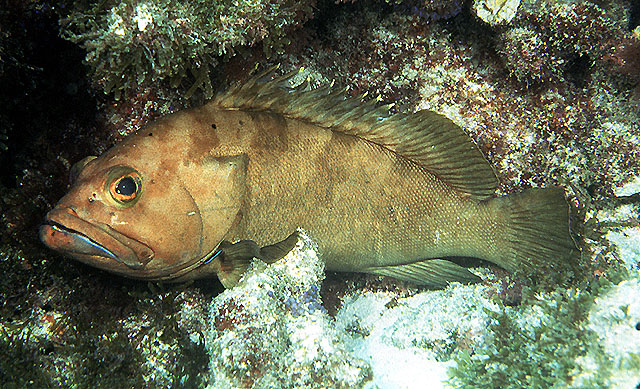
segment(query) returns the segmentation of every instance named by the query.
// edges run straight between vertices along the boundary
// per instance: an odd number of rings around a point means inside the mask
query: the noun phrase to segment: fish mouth
[[[127,236],[117,231],[106,224],[97,225],[82,219],[71,208],[61,207],[54,209],[48,213],[44,224],[40,226],[39,235],[42,242],[50,248],[71,256],[85,263],[118,273],[126,273],[132,270],[141,270],[153,259],[154,253],[152,249],[138,241]]]

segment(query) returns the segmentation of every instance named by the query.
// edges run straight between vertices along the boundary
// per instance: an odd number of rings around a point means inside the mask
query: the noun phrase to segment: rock
[[[473,10],[480,19],[492,26],[509,24],[515,16],[520,4],[520,0],[475,0],[473,4]]]
[[[363,361],[352,357],[345,351],[341,337],[323,306],[319,292],[324,275],[324,264],[318,257],[315,244],[302,232],[300,241],[294,250],[281,260],[269,266],[259,261],[255,260],[236,287],[225,291],[214,299],[211,305],[211,326],[206,341],[206,346],[211,357],[210,369],[214,378],[210,387],[297,387],[361,387],[371,376],[369,365]]]

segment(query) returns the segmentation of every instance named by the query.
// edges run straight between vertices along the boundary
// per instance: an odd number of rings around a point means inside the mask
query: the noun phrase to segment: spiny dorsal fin
[[[216,96],[212,102],[223,109],[236,110],[270,111],[294,119],[302,120],[335,131],[356,136],[384,147],[423,167],[457,190],[475,199],[483,200],[492,197],[498,183],[495,173],[474,142],[460,127],[444,116],[431,111],[422,111],[412,114],[388,114],[389,105],[380,107],[376,98],[365,101],[360,98],[346,98],[346,89],[335,89],[332,84],[314,89],[308,89],[308,80],[298,87],[290,89],[285,83],[301,71],[297,71],[269,80],[273,68]]]

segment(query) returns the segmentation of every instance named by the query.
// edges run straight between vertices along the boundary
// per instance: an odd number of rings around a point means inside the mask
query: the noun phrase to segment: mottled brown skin
[[[235,150],[224,151],[224,146],[219,149],[221,155],[237,152],[247,153],[249,162],[246,176],[247,192],[242,222],[229,232],[229,240],[253,239],[261,246],[282,240],[297,228],[302,227],[316,239],[328,270],[359,271],[366,267],[409,263],[428,258],[441,258],[445,256],[465,256],[486,257],[491,251],[487,239],[497,227],[496,216],[490,217],[482,205],[451,189],[423,168],[377,145],[359,138],[293,120],[283,120],[280,116],[263,113],[223,112],[212,111],[211,116],[216,118],[221,144],[234,144]],[[239,129],[247,135],[242,141],[232,141]],[[484,236],[481,231],[490,232]]]
[[[203,258],[212,253],[222,241],[254,240],[261,246],[281,241],[298,228],[303,228],[316,240],[328,271],[366,271],[367,267],[410,263],[429,258],[468,256],[498,261],[505,216],[500,209],[456,191],[422,167],[372,142],[273,113],[220,109],[214,102],[205,106],[171,115],[152,124],[88,163],[69,192],[48,215],[49,221],[78,231],[116,254],[125,253],[136,266],[95,254],[80,253],[62,239],[67,236],[50,226],[42,226],[41,238],[49,246],[88,264],[128,277],[146,279],[185,279],[202,277],[221,272],[219,259],[202,266]],[[135,204],[125,208],[116,203],[105,188],[105,177],[110,169],[121,164],[138,171],[142,179],[142,190]],[[129,239],[129,245],[114,241]]]

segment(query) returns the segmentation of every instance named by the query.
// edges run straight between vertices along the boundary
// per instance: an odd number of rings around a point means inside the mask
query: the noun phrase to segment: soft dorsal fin
[[[425,168],[455,189],[475,199],[482,200],[492,197],[498,184],[495,173],[474,142],[460,127],[444,116],[431,111],[422,111],[412,114],[388,114],[389,106],[378,106],[379,99],[362,100],[366,95],[356,98],[346,98],[346,89],[336,89],[329,85],[314,89],[308,89],[308,80],[296,88],[288,88],[285,82],[300,72],[296,71],[270,80],[273,68],[216,96],[211,103],[224,109],[237,110],[270,111],[294,119],[303,120],[334,131],[356,136],[384,147]]]

